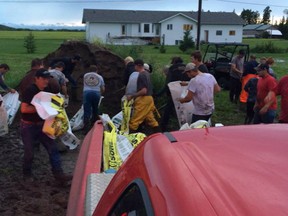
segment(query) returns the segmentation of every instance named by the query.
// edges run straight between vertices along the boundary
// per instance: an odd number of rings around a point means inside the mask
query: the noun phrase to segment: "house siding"
[[[242,31],[242,26],[238,25],[204,25],[203,27],[202,25],[200,39],[201,41],[205,41],[205,31],[208,31],[208,40],[207,42],[215,43],[220,42],[230,42],[241,43],[243,34]],[[222,30],[222,35],[216,35],[216,32],[220,30],[221,32]],[[230,30],[231,31],[235,31],[235,35],[229,35]]]
[[[164,22],[161,23],[161,42],[162,44],[163,40],[162,36],[165,35],[165,37],[164,41],[165,45],[175,45],[175,42],[178,40],[183,40],[183,38],[185,30],[183,30],[183,25],[186,24],[190,24],[194,27],[193,28],[190,33],[190,34],[193,38],[194,41],[196,36],[197,31],[197,27],[196,22],[193,22],[192,20],[180,15],[177,16],[172,18],[164,21]],[[172,24],[173,28],[172,30],[168,30],[166,26],[170,24]]]

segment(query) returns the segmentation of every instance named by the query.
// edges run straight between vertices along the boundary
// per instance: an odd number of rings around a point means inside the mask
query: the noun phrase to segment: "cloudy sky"
[[[187,11],[189,10],[194,11],[198,11],[198,0],[120,0],[0,0],[0,24],[6,24],[11,23],[15,24],[36,25],[46,24],[63,25],[81,25],[83,10],[84,8],[93,9],[111,9],[146,10],[152,10]],[[271,17],[274,21],[283,17],[283,11],[288,8],[288,2],[283,0],[267,0],[263,3],[265,1],[253,0],[202,0],[202,8],[203,10],[232,12],[234,9],[237,14],[241,13],[243,9],[250,9],[254,11],[258,11],[262,18],[263,11],[266,6],[270,6],[271,11],[272,9]]]

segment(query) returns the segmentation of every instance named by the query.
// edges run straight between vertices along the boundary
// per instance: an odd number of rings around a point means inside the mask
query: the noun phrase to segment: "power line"
[[[227,2],[241,4],[256,5],[266,6],[275,7],[288,8],[288,6],[282,5],[273,5],[269,4],[265,3],[267,4],[261,3],[254,3],[248,2],[250,3],[246,2],[239,1],[225,0],[216,0],[218,1]]]
[[[81,1],[79,0],[75,1],[69,0],[46,0],[42,1],[26,0],[20,1],[22,0],[0,0],[0,3],[32,3],[36,4],[49,3],[95,3],[112,2],[146,2],[151,1],[155,2],[156,1],[161,1],[159,0],[123,0],[96,0],[98,1],[88,0]]]

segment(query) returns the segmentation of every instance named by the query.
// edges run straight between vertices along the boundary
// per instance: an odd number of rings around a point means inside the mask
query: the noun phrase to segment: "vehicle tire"
[[[228,79],[224,77],[220,77],[218,80],[218,84],[221,88],[225,90],[229,90],[229,80]]]

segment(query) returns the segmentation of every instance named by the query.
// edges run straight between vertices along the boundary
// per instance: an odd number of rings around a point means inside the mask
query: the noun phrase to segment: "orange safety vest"
[[[248,94],[244,89],[245,86],[248,81],[252,78],[257,77],[257,75],[255,74],[248,74],[242,78],[242,88],[240,96],[240,102],[245,103],[247,102]]]

